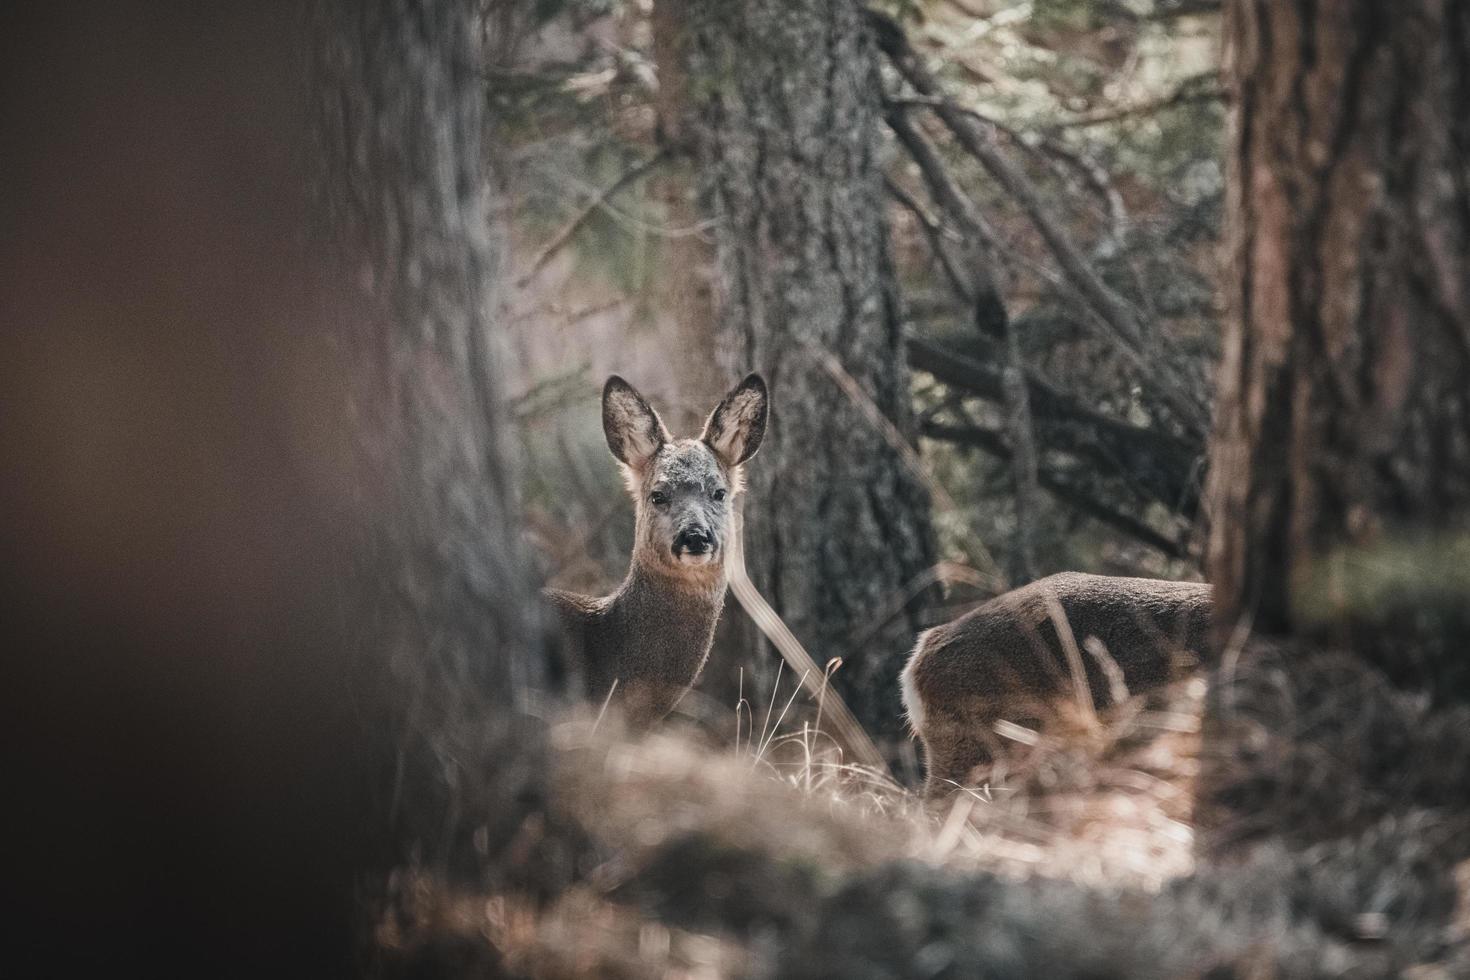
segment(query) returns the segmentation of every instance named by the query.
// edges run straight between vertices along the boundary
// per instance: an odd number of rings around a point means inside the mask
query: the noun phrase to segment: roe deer
[[[996,597],[959,618],[922,633],[901,677],[902,698],[910,721],[924,744],[927,775],[924,794],[931,798],[965,783],[975,768],[992,760],[997,746],[996,722],[1041,719],[1076,690],[1069,657],[1053,616],[1058,610],[1079,651],[1087,686],[1095,705],[1112,702],[1110,668],[1116,662],[1127,690],[1134,692],[1160,686],[1175,676],[1176,654],[1186,650],[1205,654],[1212,602],[1210,585],[1061,572]],[[1102,642],[1106,658],[1087,652],[1090,637]]]
[[[759,449],[768,419],[768,395],[764,379],[752,373],[726,395],[709,417],[699,437],[674,440],[655,411],[632,386],[616,375],[608,379],[602,397],[602,420],[608,446],[621,465],[635,505],[635,542],[629,570],[621,586],[609,596],[593,597],[557,590],[546,590],[558,612],[590,697],[599,701],[613,694],[631,725],[643,727],[662,718],[694,683],[709,653],[726,588],[724,563],[728,537],[733,531],[734,498],[742,489],[742,465]]]

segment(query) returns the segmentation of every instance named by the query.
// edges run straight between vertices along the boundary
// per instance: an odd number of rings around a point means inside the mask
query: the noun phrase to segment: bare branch
[[[931,249],[956,295],[963,296],[966,288],[965,281],[946,244],[946,235],[950,234],[924,206],[904,188],[890,177],[885,176],[885,189],[902,207],[913,215],[929,242]],[[952,308],[952,304],[947,301],[944,305],[947,310]]]
[[[975,324],[983,334],[998,334],[1004,338],[1007,363],[1001,375],[1007,428],[1015,451],[1012,458],[1013,495],[1016,518],[1014,578],[1027,582],[1037,577],[1038,569],[1035,553],[1034,503],[1037,497],[1037,455],[1022,354],[1017,334],[998,292],[990,256],[993,240],[972,200],[957,187],[927,141],[917,132],[902,109],[889,112],[888,123],[919,166],[935,199],[957,224],[971,276],[954,278],[958,293],[972,308]]]
[[[1203,443],[1190,443],[1160,430],[1140,427],[1099,413],[1032,372],[1026,372],[1027,389],[1041,445],[1077,456],[1104,468],[1127,480],[1142,498],[1163,504],[1183,516],[1191,516],[1198,502],[1197,464],[1203,452]],[[992,365],[961,354],[931,340],[910,334],[905,341],[910,365],[951,386],[995,404],[1005,404],[1002,376]]]
[[[1055,129],[1089,127],[1118,121],[1135,116],[1151,115],[1170,108],[1193,103],[1219,101],[1225,98],[1224,90],[1219,86],[1217,72],[1209,71],[1191,76],[1180,83],[1174,91],[1158,98],[1122,106],[1111,106],[1056,122],[1050,127]]]
[[[1087,516],[1091,517],[1172,558],[1184,558],[1188,555],[1178,542],[1160,533],[1148,525],[1099,501],[1071,482],[1046,470],[1038,471],[1038,484],[1058,499]],[[921,436],[979,449],[1002,461],[1010,461],[1013,452],[999,433],[979,427],[962,427],[926,422],[921,425]]]
[[[608,203],[610,199],[623,189],[661,164],[671,154],[667,148],[662,148],[648,159],[637,164],[621,175],[593,198],[589,204],[558,231],[538,255],[528,271],[516,281],[517,288],[523,288],[529,284],[562,248],[566,246],[577,232],[591,216]]]
[[[1057,163],[1061,163],[1081,177],[1083,182],[1103,203],[1112,239],[1120,242],[1128,224],[1126,209],[1107,172],[1093,160],[1067,147],[1054,135],[1031,136],[1000,120],[969,107],[955,106],[957,110],[973,117],[982,124],[988,125],[1005,134],[1016,146],[1036,157],[1060,175]],[[890,109],[889,118],[902,115],[891,110],[906,107],[938,108],[945,102],[941,97],[890,97],[885,103]]]
[[[1162,397],[1187,427],[1201,435],[1208,429],[1208,410],[1199,393],[1187,390],[1179,379],[1160,373],[1144,354],[1144,329],[1132,305],[1102,280],[1064,227],[1042,203],[1040,192],[1024,173],[1006,158],[972,115],[962,110],[947,98],[910,45],[899,24],[887,15],[869,10],[868,15],[879,45],[899,72],[920,94],[936,101],[933,109],[962,147],[980,162],[1008,195],[1016,201],[1041,236],[1069,279],[1075,284],[1105,328],[1100,334],[1147,376],[1155,377]]]
[[[966,261],[953,280],[957,293],[974,310],[975,324],[984,333],[997,337],[1004,332],[1009,317],[999,294],[994,268],[990,260],[995,240],[973,202],[955,183],[932,146],[916,129],[901,109],[888,113],[887,120],[893,132],[918,167],[932,198],[956,229]]]

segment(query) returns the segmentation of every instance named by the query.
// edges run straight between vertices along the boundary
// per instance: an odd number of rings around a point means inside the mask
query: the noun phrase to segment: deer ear
[[[657,414],[634,388],[619,376],[614,375],[609,378],[604,388],[602,400],[602,418],[604,431],[609,448],[617,459],[630,467],[641,468],[648,463],[663,445],[671,440],[671,436]]]
[[[759,374],[750,374],[724,398],[711,414],[700,437],[715,453],[726,466],[734,467],[751,458],[759,448],[765,432],[768,418],[768,391],[764,381]]]

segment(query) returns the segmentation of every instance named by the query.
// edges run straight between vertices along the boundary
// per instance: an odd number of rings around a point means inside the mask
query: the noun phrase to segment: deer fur
[[[1056,618],[1063,619],[1076,643],[1091,698],[1098,707],[1112,703],[1114,683],[1108,676],[1115,662],[1127,692],[1139,692],[1170,681],[1188,661],[1181,653],[1205,653],[1213,600],[1209,585],[1061,572],[996,597],[955,620],[922,633],[901,677],[901,695],[911,723],[924,745],[927,772],[925,794],[931,798],[968,783],[975,769],[993,760],[1000,743],[994,725],[1001,720],[1037,725],[1053,712],[1058,703],[1078,693]],[[1101,643],[1105,654],[1098,653],[1093,639]]]
[[[559,614],[573,661],[584,679],[588,695],[598,703],[611,696],[631,725],[642,727],[662,719],[695,682],[707,658],[726,591],[725,556],[734,525],[734,499],[743,487],[742,465],[758,451],[768,419],[768,390],[760,375],[751,374],[726,395],[710,415],[702,433],[694,439],[673,439],[657,414],[631,385],[615,375],[605,385],[602,403],[603,426],[609,448],[621,465],[635,508],[635,543],[628,573],[619,588],[609,596],[593,597],[557,590],[546,591]]]

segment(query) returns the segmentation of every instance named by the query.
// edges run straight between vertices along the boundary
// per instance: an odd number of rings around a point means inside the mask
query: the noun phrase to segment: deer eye
[[[668,504],[670,500],[668,493],[663,490],[655,490],[650,495],[650,502],[657,506],[663,506]]]
[[[717,502],[725,500],[728,492],[723,488],[718,488],[712,492],[712,499]]]

